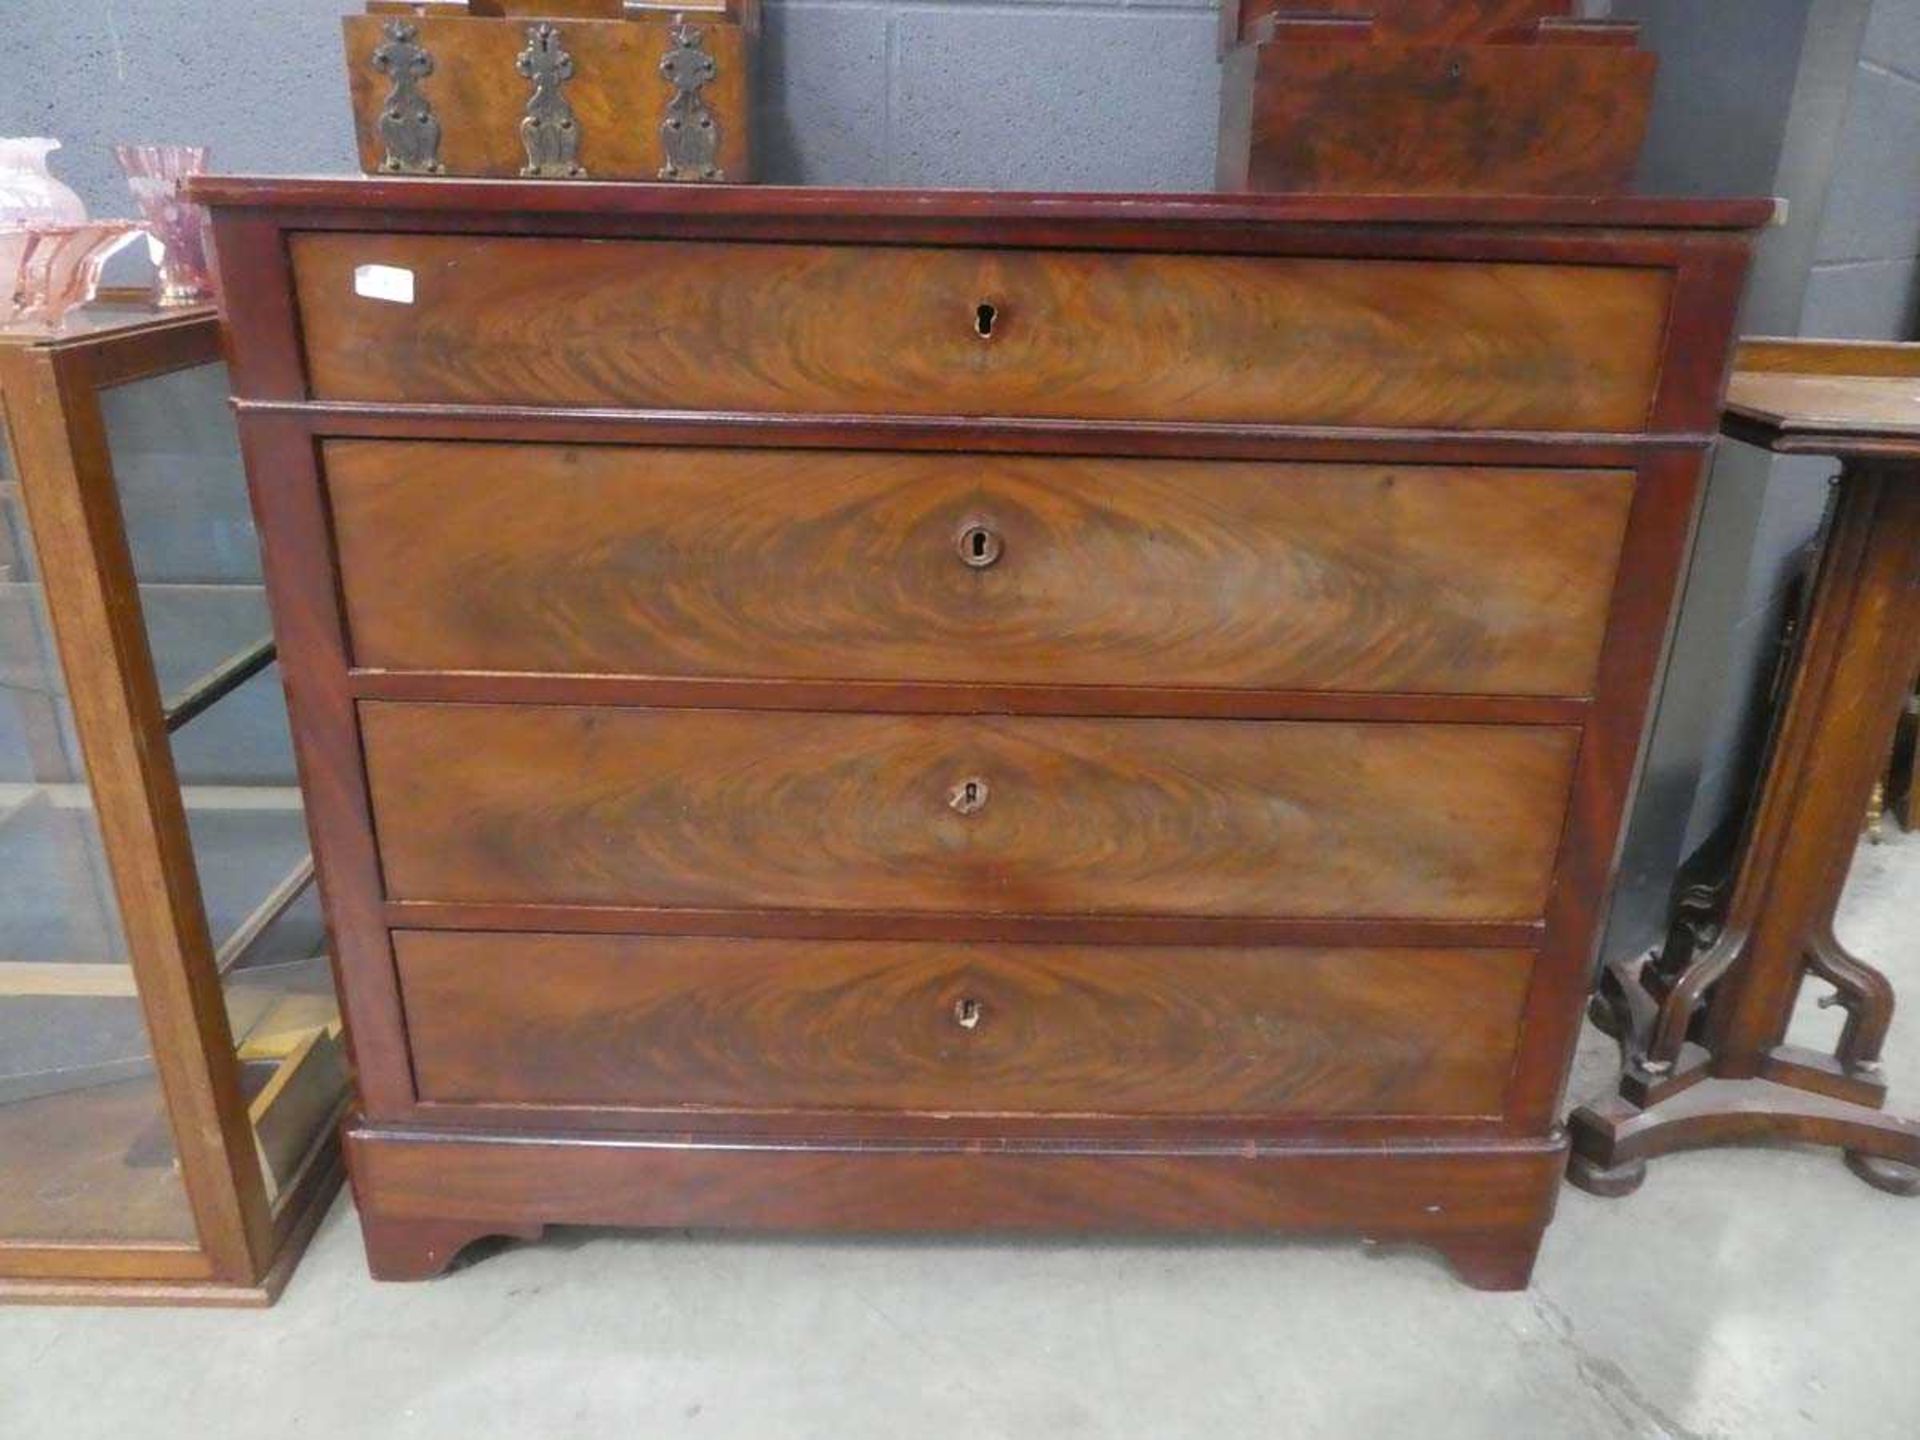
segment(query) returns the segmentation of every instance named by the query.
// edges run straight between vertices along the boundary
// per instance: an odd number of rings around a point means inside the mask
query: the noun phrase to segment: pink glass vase
[[[157,272],[155,300],[161,307],[199,303],[212,299],[213,288],[209,263],[204,209],[180,198],[183,179],[205,171],[208,154],[206,147],[179,145],[121,145],[113,149],[148,228],[152,256]]]
[[[62,224],[37,224],[29,228],[12,297],[11,323],[58,330],[71,310],[94,299],[106,261],[144,234],[144,226],[126,219]]]
[[[18,314],[18,294],[21,284],[21,267],[32,232],[32,226],[22,221],[0,220],[0,325],[12,324]]]
[[[79,196],[50,173],[47,157],[60,146],[52,137],[0,137],[0,324],[13,319],[21,265],[34,226],[75,223],[86,220],[86,209]]]
[[[50,137],[0,137],[0,223],[19,225],[38,223],[75,223],[86,219],[86,208],[78,195],[49,172],[48,157],[61,143]]]

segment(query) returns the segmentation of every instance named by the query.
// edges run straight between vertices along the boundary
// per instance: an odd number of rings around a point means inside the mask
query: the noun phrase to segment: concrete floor
[[[1920,1437],[1920,1363],[1914,1315],[1920,1288],[1920,1203],[1883,1196],[1850,1177],[1830,1152],[1752,1152],[1669,1157],[1635,1198],[1607,1203],[1567,1190],[1529,1295],[1488,1297],[1464,1289],[1426,1253],[1318,1243],[860,1242],[563,1232],[539,1246],[512,1248],[426,1286],[376,1286],[365,1277],[352,1208],[337,1206],[278,1308],[268,1313],[17,1310],[0,1312],[0,1438],[16,1440],[318,1436],[480,1440],[594,1436],[940,1440],[944,1437],[1506,1437]],[[1848,943],[1885,966],[1912,999],[1895,1030],[1888,1066],[1897,1099],[1920,1112],[1920,837],[1863,849],[1841,928]],[[1584,1094],[1605,1085],[1612,1053],[1590,1033],[1575,1087]],[[1833,1032],[1836,1014],[1808,1011],[1809,1036]]]

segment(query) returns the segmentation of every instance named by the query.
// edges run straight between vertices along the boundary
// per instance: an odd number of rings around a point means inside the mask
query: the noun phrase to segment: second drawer
[[[1380,690],[1581,696],[1591,692],[1634,484],[1630,472],[1594,470],[330,440],[325,463],[356,662],[383,668],[924,682]]]
[[[1369,723],[783,713],[369,702],[360,709],[371,793],[388,890],[395,899],[450,902],[1017,914],[1362,917],[1529,921],[1541,915],[1556,855],[1578,738],[1573,728]]]

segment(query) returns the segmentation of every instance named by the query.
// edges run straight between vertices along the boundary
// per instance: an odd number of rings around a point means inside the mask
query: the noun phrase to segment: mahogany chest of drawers
[[[481,182],[214,180],[197,188],[214,207],[235,385],[358,1078],[348,1157],[376,1275],[431,1275],[472,1238],[563,1223],[791,1228],[1333,1231],[1437,1246],[1475,1285],[1524,1285],[1566,1158],[1557,1117],[1648,701],[1690,535],[1756,203],[1014,196]]]

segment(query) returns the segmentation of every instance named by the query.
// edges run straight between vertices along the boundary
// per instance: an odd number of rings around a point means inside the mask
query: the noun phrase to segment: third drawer
[[[363,702],[360,717],[387,891],[395,900],[479,904],[1000,914],[1407,918],[1452,921],[1531,921],[1542,915],[1565,814],[1579,731],[1555,726],[866,714]]]

